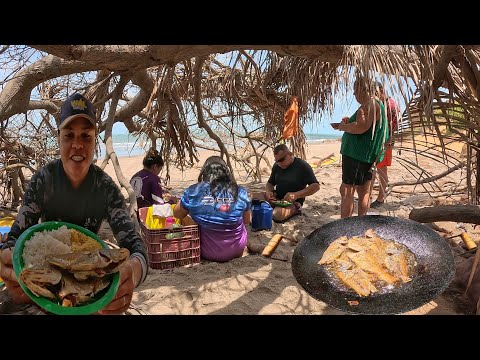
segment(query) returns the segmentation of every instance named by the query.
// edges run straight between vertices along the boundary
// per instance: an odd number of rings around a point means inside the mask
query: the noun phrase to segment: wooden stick
[[[479,249],[480,249],[479,247],[476,252],[470,275],[468,281],[465,293],[466,294],[471,284],[480,259],[480,253]]]
[[[461,232],[461,237],[468,250],[471,250],[477,247],[477,244],[475,243],[467,232],[463,232],[462,234]]]
[[[267,257],[271,256],[279,244],[282,239],[283,236],[281,234],[277,234],[273,236],[270,241],[265,248],[262,253],[262,255]]]

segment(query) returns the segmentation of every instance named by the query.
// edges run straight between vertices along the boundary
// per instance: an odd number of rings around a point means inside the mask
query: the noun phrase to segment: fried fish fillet
[[[363,270],[376,275],[380,279],[390,284],[391,284],[399,280],[399,279],[391,275],[383,269],[383,268],[373,255],[367,251],[359,251],[361,252],[347,254],[351,260],[359,267]]]
[[[336,274],[341,281],[346,285],[351,288],[361,296],[367,296],[374,292],[378,291],[374,285],[370,281],[366,273],[362,269],[356,268],[352,270],[340,270],[336,271]]]
[[[401,253],[394,254],[386,257],[385,262],[386,268],[395,276],[401,279],[404,283],[408,282],[412,280],[408,275],[408,271],[407,260],[405,254],[400,252]]]
[[[348,240],[349,239],[345,236],[342,237],[336,240],[327,248],[322,257],[318,263],[318,264],[322,265],[324,264],[328,264],[332,262],[342,254],[347,248],[347,247],[343,245],[346,244]]]
[[[23,269],[20,275],[20,279],[31,291],[31,292],[37,296],[41,296],[50,299],[56,299],[55,294],[48,288],[59,283],[62,277],[61,271],[48,267],[46,268],[29,268]]]
[[[340,270],[346,270],[351,269],[354,264],[350,259],[346,259],[338,258],[334,260]]]
[[[354,237],[349,240],[348,241],[347,247],[350,249],[357,251],[360,251],[365,250],[368,246],[368,240],[367,238],[359,237]]]
[[[352,289],[361,296],[367,296],[378,291],[377,287],[398,282],[404,283],[413,280],[409,277],[408,270],[407,253],[409,249],[395,242],[383,239],[376,234],[374,230],[370,229],[366,231],[364,236],[357,236],[350,238],[343,236],[332,242],[323,255],[319,262],[320,265],[325,265],[348,287]]]
[[[373,237],[369,239],[369,245],[367,249],[366,250],[374,256],[376,260],[379,264],[383,264],[385,260],[386,256],[385,250],[386,246],[386,242],[384,241],[380,238],[377,237]]]

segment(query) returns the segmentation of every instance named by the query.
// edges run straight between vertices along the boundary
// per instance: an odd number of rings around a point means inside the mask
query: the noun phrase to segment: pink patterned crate
[[[157,230],[148,229],[145,225],[146,215],[148,208],[140,208],[139,213],[142,238],[146,246],[151,269],[169,269],[177,267],[198,264],[200,261],[200,241],[198,225],[183,226],[182,228],[164,229],[155,229]],[[185,236],[178,238],[170,239],[166,239],[166,235],[172,233],[177,233],[182,231]]]

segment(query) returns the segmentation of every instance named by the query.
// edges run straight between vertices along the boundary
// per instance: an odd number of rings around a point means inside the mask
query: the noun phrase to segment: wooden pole
[[[475,224],[480,224],[480,207],[475,205],[440,205],[442,206],[429,207],[414,209],[410,212],[409,217],[412,220],[422,223],[427,223],[439,221],[446,221],[461,222]]]
[[[270,241],[265,248],[262,253],[263,256],[270,257],[273,253],[279,244],[282,239],[282,235],[281,234],[277,234],[273,236]]]

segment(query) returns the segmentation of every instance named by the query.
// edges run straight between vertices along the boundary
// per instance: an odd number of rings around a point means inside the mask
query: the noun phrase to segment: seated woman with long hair
[[[165,192],[161,187],[159,175],[164,165],[164,161],[162,157],[156,149],[151,148],[144,157],[143,162],[143,169],[132,176],[130,183],[135,193],[137,200],[137,208],[148,207],[157,204],[162,204],[166,202],[173,204],[176,202],[176,198]]]
[[[201,257],[207,260],[223,262],[242,256],[247,243],[247,231],[245,225],[250,223],[251,219],[250,202],[246,189],[236,184],[227,165],[223,159],[217,156],[211,156],[205,162],[200,172],[197,184],[192,185],[186,189],[180,201],[174,208],[174,216],[181,219],[189,215],[199,226],[201,242]]]

